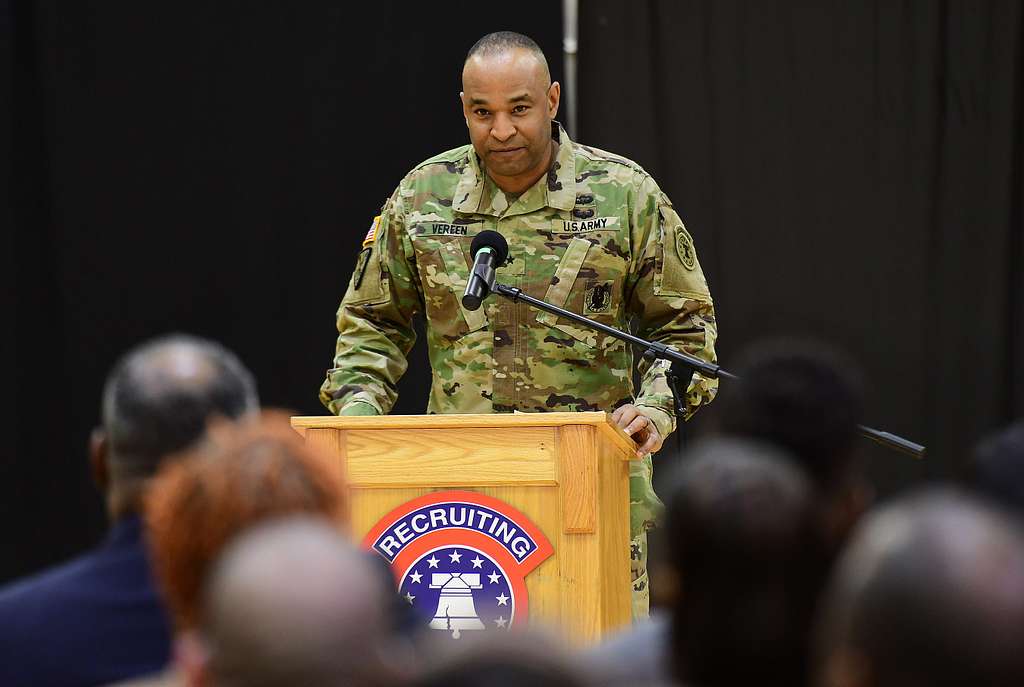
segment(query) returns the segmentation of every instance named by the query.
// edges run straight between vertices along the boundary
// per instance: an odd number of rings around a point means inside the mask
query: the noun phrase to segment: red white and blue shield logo
[[[457,640],[466,632],[499,631],[524,623],[528,614],[528,597],[524,578],[553,553],[550,541],[520,511],[497,499],[470,491],[446,491],[431,493],[405,503],[384,516],[364,538],[364,546],[377,552],[391,565],[401,596],[410,603],[429,628],[444,632]]]

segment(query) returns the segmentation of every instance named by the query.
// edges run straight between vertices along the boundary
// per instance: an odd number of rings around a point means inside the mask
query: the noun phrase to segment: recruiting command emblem
[[[458,639],[468,632],[504,630],[524,622],[529,611],[525,577],[554,552],[550,543],[540,530],[519,511],[497,499],[470,491],[446,491],[432,493],[405,503],[383,517],[364,539],[364,546],[375,551],[390,564],[395,575],[400,595],[413,607],[426,626]]]

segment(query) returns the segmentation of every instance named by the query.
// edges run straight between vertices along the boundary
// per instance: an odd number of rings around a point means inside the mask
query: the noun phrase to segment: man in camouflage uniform
[[[672,397],[665,378],[666,364],[640,360],[641,389],[633,389],[633,350],[622,341],[495,296],[474,312],[460,305],[472,264],[469,244],[482,230],[496,230],[508,238],[510,261],[497,269],[497,279],[528,294],[622,329],[635,317],[638,334],[713,361],[716,330],[712,301],[691,238],[668,198],[637,163],[571,141],[554,119],[559,104],[560,84],[551,82],[542,51],[526,36],[504,32],[483,37],[471,50],[464,66],[462,101],[472,143],[436,156],[413,168],[387,202],[366,237],[336,321],[339,332],[335,360],[319,395],[329,411],[342,415],[386,414],[395,403],[397,382],[407,367],[406,356],[414,342],[413,315],[425,314],[433,378],[428,413],[468,413],[614,410],[613,419],[639,442],[639,459],[631,465],[631,551],[635,617],[647,614],[646,533],[662,505],[651,488],[652,454],[676,427]],[[688,415],[715,396],[716,382],[694,374],[685,393]]]

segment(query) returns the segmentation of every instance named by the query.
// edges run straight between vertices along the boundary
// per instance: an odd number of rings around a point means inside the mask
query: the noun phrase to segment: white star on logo
[[[502,628],[506,627],[507,622],[508,622],[503,616],[499,616],[498,618],[494,620],[495,624],[499,627]]]
[[[483,559],[482,559],[478,556],[472,560],[471,563],[472,563],[474,568],[482,568]]]
[[[489,579],[491,583],[498,583],[501,578],[501,576],[495,571],[488,575],[488,579]]]
[[[411,581],[414,583],[420,583],[422,576],[418,571],[414,571],[410,576]]]
[[[449,554],[452,563],[460,563],[461,555],[458,551],[454,551]]]
[[[438,566],[439,560],[435,557],[432,555],[430,559],[427,560],[428,564],[430,568],[437,568]]]
[[[498,605],[508,605],[507,603],[509,599],[509,597],[508,597],[502,593],[502,594],[496,597],[495,596],[497,603],[498,601]]]
[[[416,597],[407,592],[404,597],[407,602],[411,605]]]

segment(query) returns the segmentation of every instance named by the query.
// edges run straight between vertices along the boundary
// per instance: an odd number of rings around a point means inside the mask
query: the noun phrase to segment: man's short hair
[[[152,476],[165,456],[184,450],[203,437],[209,420],[216,415],[233,420],[258,409],[256,386],[252,375],[232,352],[215,342],[181,334],[175,334],[154,339],[131,350],[114,366],[105,385],[102,402],[102,419],[109,443],[112,474],[115,480],[143,479]]]
[[[510,31],[498,31],[486,35],[479,39],[469,50],[466,57],[466,62],[477,55],[484,56],[500,54],[516,49],[526,50],[534,55],[544,66],[545,71],[549,71],[547,60],[540,46],[532,39],[525,35]]]
[[[829,674],[848,669],[866,679],[848,684],[958,686],[962,685],[1015,686],[1024,684],[1024,654],[1019,645],[1024,632],[1024,538],[1017,522],[970,496],[949,489],[931,489],[902,499],[865,517],[840,559],[822,607],[820,670]]]
[[[721,436],[695,444],[672,480],[662,535],[682,587],[673,609],[671,636],[674,678],[682,684],[802,684],[807,668],[806,647],[818,590],[824,585],[829,557],[821,539],[812,481],[778,446]]]
[[[812,342],[780,340],[758,343],[741,356],[737,371],[740,378],[724,386],[719,400],[720,428],[724,434],[767,441],[788,450],[819,486],[827,491],[847,483],[855,467],[856,445],[864,404],[862,383],[858,370],[838,352]]]
[[[399,660],[391,650],[384,600],[390,582],[379,576],[364,553],[344,539],[337,530],[324,520],[296,516],[262,523],[233,539],[214,565],[204,590],[202,620],[198,631],[207,648],[210,683],[218,685],[251,685],[263,687],[336,687],[341,685],[364,687],[393,684]]]

